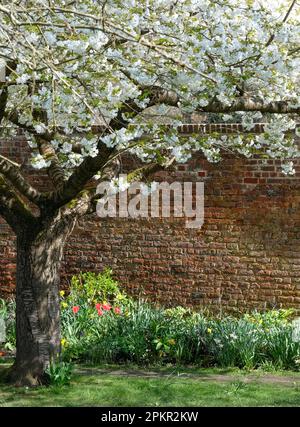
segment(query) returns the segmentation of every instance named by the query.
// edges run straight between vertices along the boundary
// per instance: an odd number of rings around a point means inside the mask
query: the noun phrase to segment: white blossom
[[[249,157],[254,153],[280,159],[287,175],[294,169],[288,163],[300,154],[294,139],[295,120],[283,114],[261,117],[260,105],[273,105],[280,101],[290,109],[300,108],[300,61],[296,51],[300,41],[300,23],[299,4],[295,4],[285,20],[289,6],[285,0],[229,0],[218,2],[211,0],[144,0],[104,1],[84,0],[66,5],[66,0],[59,0],[44,7],[44,0],[23,4],[24,13],[16,12],[17,4],[8,0],[2,0],[0,14],[2,24],[0,30],[1,56],[15,59],[16,67],[5,79],[9,89],[4,124],[15,132],[17,126],[8,119],[17,113],[19,125],[27,129],[31,140],[45,132],[63,168],[70,173],[86,158],[99,156],[98,141],[117,152],[128,151],[144,162],[167,161],[174,157],[179,162],[186,162],[195,151],[201,151],[210,162],[220,161],[223,149]],[[198,135],[191,138],[180,138],[176,129],[181,123],[181,118],[169,118],[169,128],[153,123],[156,119],[147,114],[147,107],[155,107],[157,116],[166,116],[171,105],[184,113],[190,114],[212,109],[218,112],[221,121],[233,122],[237,116],[248,134],[242,137],[230,136],[225,140],[216,135]],[[257,103],[257,111],[235,112],[233,107],[238,100],[249,100],[250,107]],[[263,135],[250,135],[257,121],[266,121]],[[92,129],[100,125],[101,131],[96,139]],[[38,166],[47,160],[38,158]],[[20,25],[21,15],[24,23]]]
[[[289,162],[285,163],[284,163],[281,165],[283,174],[288,175],[294,175],[295,173],[294,165],[292,161]]]

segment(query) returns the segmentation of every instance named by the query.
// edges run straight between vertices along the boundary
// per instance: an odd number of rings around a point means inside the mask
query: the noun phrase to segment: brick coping
[[[252,133],[259,134],[264,132],[265,125],[268,123],[256,123],[252,129],[250,130],[245,129],[241,123],[186,123],[178,126],[178,130],[180,134],[186,135],[195,134],[202,134],[219,133],[224,134],[247,133]],[[92,128],[93,132],[101,132],[105,131],[106,127],[102,126],[93,126]],[[167,130],[175,126],[169,124],[162,124]],[[18,129],[17,134],[22,136],[25,133],[23,129]],[[297,123],[295,128],[300,129],[300,123]],[[295,133],[294,131],[290,133]]]

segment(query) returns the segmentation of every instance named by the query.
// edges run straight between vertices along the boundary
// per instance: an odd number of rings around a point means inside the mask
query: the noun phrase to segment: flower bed
[[[172,364],[206,366],[235,367],[251,369],[261,367],[265,369],[287,369],[300,370],[300,325],[292,322],[293,310],[273,310],[262,313],[255,312],[243,315],[239,318],[225,316],[217,318],[206,314],[181,307],[167,309],[156,307],[146,302],[134,300],[121,291],[117,283],[112,278],[111,271],[107,270],[101,274],[85,273],[73,277],[69,294],[61,291],[62,356],[65,362],[73,361],[95,363],[125,363],[129,362],[144,366],[154,364]],[[6,342],[0,345],[0,357],[9,352],[13,352],[15,341],[13,312],[14,308],[13,302],[6,303],[2,302],[0,306],[0,314],[6,323]]]
[[[69,296],[62,295],[62,305],[63,355],[66,360],[78,360],[95,363],[108,362],[132,362],[142,365],[157,363],[194,364],[205,366],[235,366],[243,368],[271,367],[281,369],[299,369],[300,361],[300,341],[292,321],[293,310],[274,310],[263,313],[256,312],[237,318],[228,316],[217,318],[180,307],[169,309],[157,308],[143,301],[135,301],[120,291],[117,283],[112,279],[110,271],[106,270],[101,276],[88,273],[73,278]]]

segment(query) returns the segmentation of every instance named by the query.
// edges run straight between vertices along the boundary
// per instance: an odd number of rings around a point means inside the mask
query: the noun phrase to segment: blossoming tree
[[[139,173],[149,177],[155,169],[167,167],[172,161],[185,162],[194,151],[202,151],[209,161],[219,160],[222,149],[230,149],[247,156],[262,151],[269,156],[282,159],[285,173],[292,173],[292,164],[286,161],[299,153],[290,132],[295,126],[293,119],[300,111],[299,70],[300,35],[299,24],[299,7],[294,0],[269,1],[265,0],[121,0],[2,0],[0,7],[0,107],[1,137],[13,137],[17,129],[23,129],[30,148],[32,166],[46,171],[52,183],[47,192],[41,192],[25,177],[20,166],[0,153],[0,213],[17,235],[16,301],[17,305],[17,355],[10,377],[15,383],[33,385],[42,382],[45,369],[51,360],[57,357],[60,349],[59,314],[59,271],[65,242],[79,217],[95,209],[95,183],[111,177],[115,159],[128,152],[145,162]],[[264,134],[218,138],[206,135],[180,139],[177,134],[180,117],[168,127],[158,125],[146,115],[147,109],[154,106],[162,116],[169,106],[178,107],[183,112],[211,112],[220,114],[222,120],[239,111],[246,129],[251,130],[254,121],[266,113],[270,113]]]

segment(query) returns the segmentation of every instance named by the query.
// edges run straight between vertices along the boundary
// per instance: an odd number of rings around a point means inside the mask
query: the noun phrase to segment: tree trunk
[[[59,297],[60,269],[65,241],[72,227],[48,223],[38,230],[31,227],[22,231],[17,237],[17,264],[16,287],[16,359],[10,373],[10,381],[16,385],[23,386],[33,386],[46,383],[47,379],[45,371],[50,362],[57,360],[60,353],[60,306]]]

